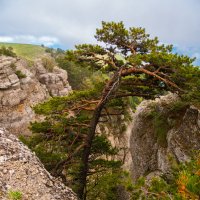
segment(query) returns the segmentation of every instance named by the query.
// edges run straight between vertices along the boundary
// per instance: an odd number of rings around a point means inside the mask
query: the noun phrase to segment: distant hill
[[[25,44],[9,43],[1,43],[0,41],[0,47],[3,46],[8,47],[12,47],[14,52],[18,55],[17,56],[24,58],[28,60],[33,60],[39,57],[40,57],[45,54],[45,47],[39,46],[40,45]]]

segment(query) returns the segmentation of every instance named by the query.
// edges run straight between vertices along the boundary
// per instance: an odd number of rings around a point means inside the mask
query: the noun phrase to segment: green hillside
[[[13,48],[13,50],[17,55],[18,56],[24,58],[28,60],[34,60],[36,58],[41,57],[41,55],[45,54],[45,48],[38,45],[26,44],[9,43],[0,43],[0,47],[2,46],[9,47],[9,46]]]

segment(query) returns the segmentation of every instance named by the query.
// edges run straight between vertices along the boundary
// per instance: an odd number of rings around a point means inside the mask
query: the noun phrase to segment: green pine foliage
[[[94,71],[90,69],[90,68],[88,65],[71,61],[65,56],[61,55],[62,56],[58,56],[56,60],[59,66],[60,67],[65,70],[67,71],[68,75],[68,79],[69,83],[72,87],[73,90],[80,90],[85,88],[86,86],[87,88],[87,83],[86,79],[89,78],[90,80],[93,75]]]
[[[96,127],[109,120],[112,115],[125,115],[124,119],[129,118],[124,114],[128,107],[135,109],[136,104],[140,102],[141,98],[148,99],[152,99],[164,94],[168,91],[175,92],[179,94],[186,104],[192,102],[198,104],[200,95],[199,90],[200,70],[192,65],[193,59],[186,56],[179,55],[172,53],[172,45],[160,45],[158,38],[150,38],[143,28],[132,28],[126,29],[122,22],[117,23],[111,22],[102,22],[102,28],[97,29],[95,37],[97,41],[105,43],[101,46],[88,44],[77,45],[75,50],[66,51],[64,55],[57,57],[57,61],[62,68],[68,70],[69,81],[72,86],[76,90],[67,97],[56,97],[52,98],[48,101],[38,105],[34,108],[36,113],[46,116],[44,121],[31,123],[31,129],[34,135],[28,139],[22,138],[32,150],[34,150],[49,171],[56,176],[60,176],[66,184],[72,187],[77,192],[80,186],[80,175],[86,168],[87,181],[87,185],[84,185],[84,194],[79,194],[82,199],[117,199],[116,194],[117,186],[122,184],[121,180],[126,180],[122,174],[121,163],[114,159],[118,153],[118,149],[114,148],[108,140],[104,131],[99,131]],[[155,135],[161,145],[165,145],[166,133],[170,125],[166,123],[166,118],[175,110],[181,110],[184,106],[180,103],[168,108],[166,113],[158,112],[155,109],[151,114],[155,131]],[[146,193],[142,190],[133,193],[134,199],[144,199],[149,195],[148,199],[155,199],[161,196],[163,190],[168,188],[168,184],[164,180],[160,181],[155,180],[150,188],[145,189]],[[89,153],[88,161],[83,162],[84,150],[89,146]],[[128,183],[126,188],[131,191],[132,185]],[[98,120],[97,124],[93,123],[96,116]],[[139,186],[143,183],[140,179]],[[93,116],[94,111],[97,115]],[[110,185],[106,186],[107,181]]]
[[[96,74],[90,79],[85,80],[88,82],[87,89],[80,91],[75,91],[68,96],[64,97],[55,97],[46,102],[37,105],[34,109],[36,113],[46,116],[45,120],[41,122],[35,122],[31,123],[32,136],[28,138],[21,137],[21,140],[33,150],[45,166],[53,175],[62,177],[65,183],[76,191],[77,189],[77,181],[79,174],[79,169],[81,165],[81,159],[82,149],[80,149],[79,154],[73,157],[73,159],[67,160],[73,152],[83,144],[88,130],[88,123],[90,122],[92,115],[91,111],[84,110],[80,110],[69,118],[70,113],[68,109],[70,107],[72,108],[77,106],[81,106],[83,101],[89,101],[98,99],[105,84],[106,76],[100,75],[98,74],[96,78]],[[96,185],[98,181],[107,180],[108,176],[111,179],[116,176],[121,167],[122,163],[114,159],[120,150],[112,146],[103,132],[95,136],[91,151],[91,158],[89,163],[88,190],[88,200],[99,193],[98,188],[102,188],[102,194],[105,200],[110,192],[103,189],[101,184]],[[113,99],[107,106],[107,110],[120,111],[126,108],[126,104],[129,100],[123,101],[120,99]],[[118,182],[115,182],[114,188],[118,186]],[[90,188],[96,188],[91,191]],[[104,194],[105,190],[107,194]]]
[[[32,137],[26,138],[22,137],[21,140],[31,148],[41,160],[47,169],[53,174],[57,176],[64,176],[64,182],[76,191],[76,181],[78,177],[78,173],[81,163],[81,154],[82,150],[81,148],[79,154],[68,160],[68,159],[84,142],[88,128],[88,123],[91,119],[91,113],[87,111],[80,111],[75,116],[69,117],[68,106],[73,107],[81,104],[84,100],[88,101],[99,96],[104,84],[101,79],[99,83],[95,83],[90,90],[79,91],[75,91],[66,97],[59,97],[53,98],[42,104],[37,105],[35,108],[36,113],[45,115],[46,119],[41,122],[33,122],[31,125],[31,129],[33,133]],[[109,170],[119,169],[122,163],[111,158],[118,154],[118,150],[112,146],[105,135],[99,134],[95,137],[91,151],[91,157],[89,165],[91,175],[87,178],[92,181],[95,177],[101,177]],[[94,186],[91,181],[90,187]]]

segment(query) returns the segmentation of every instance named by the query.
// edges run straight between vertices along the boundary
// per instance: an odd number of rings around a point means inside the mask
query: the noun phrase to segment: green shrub
[[[160,145],[164,147],[165,146],[167,145],[167,139],[166,141],[167,136],[167,132],[168,132],[170,127],[168,121],[167,123],[167,118],[164,114],[160,113],[156,114],[153,120],[153,126],[155,133],[156,138],[157,136],[157,141]]]
[[[8,47],[2,46],[0,49],[0,56],[3,55],[12,57],[16,57],[16,55],[13,51],[13,48],[12,47]]]
[[[164,147],[166,147],[167,143],[167,133],[169,130],[171,128],[178,125],[179,121],[181,120],[184,115],[185,112],[189,105],[189,103],[181,100],[179,100],[164,106],[164,107],[163,111],[156,107],[156,104],[152,104],[151,107],[150,105],[151,111],[147,113],[146,114],[144,117],[151,121],[154,131],[155,136],[157,139],[158,144],[159,144]]]
[[[162,111],[157,111],[155,105],[152,105],[151,112],[147,113],[145,116],[146,118],[152,122],[152,127],[154,131],[154,135],[157,139],[158,144],[164,147],[166,147],[167,143],[167,132],[169,131],[170,125],[168,122],[167,117],[168,119],[168,113],[160,112]]]
[[[26,75],[24,74],[19,70],[18,70],[14,73],[17,75],[19,79],[26,78]]]
[[[54,49],[52,48],[50,48],[46,47],[45,52],[48,53],[53,53]]]

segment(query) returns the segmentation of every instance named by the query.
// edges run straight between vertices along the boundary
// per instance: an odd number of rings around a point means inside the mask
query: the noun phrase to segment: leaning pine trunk
[[[86,145],[83,151],[82,161],[82,165],[80,170],[79,181],[78,195],[81,200],[85,200],[86,198],[86,192],[87,176],[89,165],[88,167],[89,158],[91,150],[93,140],[95,136],[96,127],[98,123],[101,113],[102,110],[104,106],[104,105],[99,104],[101,105],[97,106],[94,112],[93,117],[91,121],[90,126],[88,133],[87,142],[86,140]]]
[[[99,121],[101,114],[102,111],[104,107],[108,101],[110,96],[117,88],[118,87],[121,74],[121,70],[123,66],[113,75],[113,76],[104,89],[100,102],[99,102],[94,111],[90,124],[88,132],[88,134],[85,147],[84,148],[82,158],[82,165],[80,170],[79,181],[79,187],[77,192],[79,197],[81,200],[85,200],[86,198],[86,192],[87,176],[89,168],[89,158],[94,137],[95,137],[96,129],[96,127]]]

